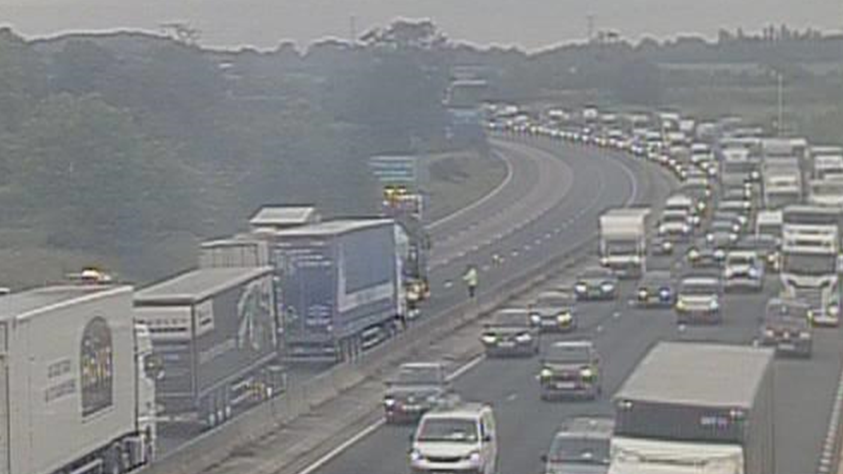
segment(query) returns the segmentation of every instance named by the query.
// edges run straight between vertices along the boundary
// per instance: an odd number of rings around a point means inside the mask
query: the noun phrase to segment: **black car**
[[[567,397],[581,397],[591,399],[597,398],[602,392],[602,382],[600,366],[600,359],[595,347],[591,341],[566,341],[553,343],[541,356],[541,368],[539,376],[541,399],[546,400]]]
[[[701,239],[697,239],[688,249],[686,253],[686,258],[691,267],[696,268],[713,268],[721,266],[725,260],[727,253],[725,249],[716,247],[705,240]]]
[[[610,442],[614,427],[614,419],[607,417],[576,417],[564,421],[560,428],[555,434],[547,455],[542,456],[542,461],[545,465],[544,474],[605,474],[609,471],[610,457]]]
[[[539,293],[535,301],[530,307],[530,315],[532,323],[539,328],[540,332],[569,332],[575,330],[577,326],[577,321],[575,305],[576,299],[574,295],[569,291],[565,290],[553,290]]]
[[[497,311],[491,316],[491,320],[485,324],[481,338],[487,356],[532,356],[538,353],[540,348],[539,329],[532,323],[528,309],[502,309]]]
[[[672,307],[675,302],[675,290],[673,280],[669,271],[651,271],[646,273],[639,283],[636,295],[636,304],[641,307]]]
[[[654,236],[651,240],[649,245],[651,253],[654,255],[672,255],[675,247],[675,244],[669,239],[663,236]]]
[[[750,250],[755,251],[765,264],[768,271],[778,271],[780,267],[780,261],[781,257],[779,240],[773,236],[762,234],[757,235],[749,235],[745,236],[738,241],[735,248],[742,250]]]
[[[764,318],[760,330],[760,340],[762,345],[774,347],[778,355],[791,355],[811,358],[813,337],[811,320],[812,313],[809,305],[801,300],[774,298],[768,302]]]
[[[597,300],[612,300],[616,298],[619,290],[619,280],[612,270],[601,267],[591,267],[584,270],[578,277],[574,286],[575,296],[578,301]]]
[[[383,401],[385,416],[388,423],[410,422],[417,421],[423,414],[432,409],[437,408],[449,393],[450,386],[446,376],[446,370],[444,364],[433,362],[426,362],[422,363],[405,363],[400,366],[396,378],[386,383],[387,388]]]

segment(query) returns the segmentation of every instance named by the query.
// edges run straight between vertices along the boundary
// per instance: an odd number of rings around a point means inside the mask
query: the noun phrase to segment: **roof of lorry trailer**
[[[302,225],[312,221],[317,215],[317,209],[313,206],[265,206],[258,210],[249,222],[253,225]]]
[[[282,230],[276,233],[275,236],[280,238],[289,237],[331,236],[382,225],[394,222],[390,219],[376,218],[362,218],[360,219],[342,219],[334,220]]]
[[[225,267],[223,268],[203,268],[187,272],[145,288],[135,293],[134,303],[188,304],[202,301],[213,295],[272,271],[271,267]]]
[[[751,408],[757,389],[772,363],[773,353],[772,349],[715,344],[681,343],[659,343],[647,355],[617,393],[614,399],[674,404],[695,404],[714,407]]]
[[[12,318],[22,318],[43,310],[92,295],[110,291],[130,291],[130,287],[125,285],[60,285],[37,288],[7,295],[0,297],[0,320],[6,320]]]

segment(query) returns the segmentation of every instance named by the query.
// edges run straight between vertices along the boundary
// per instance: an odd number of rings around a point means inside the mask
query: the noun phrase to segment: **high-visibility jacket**
[[[477,269],[471,268],[464,274],[463,279],[467,285],[472,287],[476,287],[478,283],[478,274]]]

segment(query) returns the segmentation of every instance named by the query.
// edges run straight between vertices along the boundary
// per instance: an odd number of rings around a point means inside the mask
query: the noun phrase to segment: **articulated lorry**
[[[353,358],[362,351],[381,342],[399,328],[398,322],[405,318],[406,307],[400,281],[403,271],[396,247],[395,221],[389,219],[349,219],[331,221],[280,231],[272,237],[272,248],[283,311],[283,325],[285,330],[286,360],[292,362],[334,362]]]
[[[156,383],[159,420],[181,423],[197,423],[210,428],[228,420],[238,408],[267,399],[283,390],[285,378],[283,368],[279,363],[279,341],[284,332],[278,322],[273,289],[273,269],[269,267],[223,267],[219,268],[203,268],[185,273],[139,291],[135,295],[135,318],[149,327],[154,351],[163,361],[163,374]]]
[[[773,418],[773,353],[772,349],[693,343],[659,343],[642,360],[615,396],[615,431],[611,443],[610,474],[691,474],[714,473],[771,474],[775,472]]]
[[[0,472],[11,474],[94,473],[123,473],[148,464],[153,458],[156,431],[154,411],[156,365],[147,329],[133,324],[132,287],[119,285],[76,285],[39,288],[2,297],[0,301]]]
[[[608,210],[599,217],[600,246],[601,264],[605,267],[612,269],[620,276],[634,278],[643,274],[646,268],[647,244],[647,231],[650,226],[649,220],[650,208],[623,208]]]
[[[810,305],[814,324],[837,326],[839,322],[841,291],[838,265],[840,246],[841,209],[801,205],[786,207],[783,212],[782,239],[782,264],[780,277],[786,294],[793,298],[804,300]]]

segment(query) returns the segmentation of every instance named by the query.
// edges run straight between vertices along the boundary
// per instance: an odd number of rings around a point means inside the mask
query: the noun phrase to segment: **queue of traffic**
[[[622,279],[636,282],[631,305],[641,308],[672,308],[678,326],[720,324],[734,316],[724,311],[724,300],[733,292],[762,292],[767,284],[778,288],[757,317],[759,334],[751,346],[681,342],[656,344],[613,397],[615,415],[564,419],[543,458],[547,474],[590,472],[642,474],[707,472],[769,473],[773,470],[772,369],[774,357],[811,357],[814,331],[823,326],[839,326],[841,288],[839,280],[843,186],[843,148],[809,146],[805,140],[765,136],[760,128],[743,125],[738,117],[702,122],[671,112],[619,115],[588,107],[575,113],[552,108],[544,113],[526,112],[514,106],[490,106],[490,131],[564,141],[616,151],[663,167],[676,178],[675,191],[660,207],[609,209],[600,217],[597,263],[581,268],[569,285],[541,289],[532,305],[499,309],[488,318],[479,337],[487,357],[537,357],[536,378],[542,402],[576,402],[604,397],[600,354],[589,337],[578,337],[580,317],[594,301],[620,301]],[[449,397],[428,397],[425,405],[413,404],[413,422],[418,422],[408,459],[413,474],[434,472],[493,473],[498,465],[493,407],[461,401],[453,391],[438,390]],[[388,418],[393,402],[388,393],[384,403]]]

